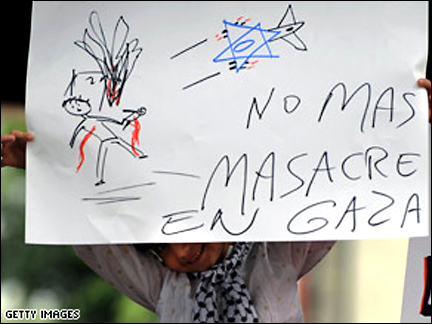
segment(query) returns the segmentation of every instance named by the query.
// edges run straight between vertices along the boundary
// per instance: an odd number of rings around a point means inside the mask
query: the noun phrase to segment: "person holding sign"
[[[25,155],[26,151],[26,146],[27,142],[33,141],[34,137],[32,134],[16,130],[15,130],[8,134],[1,134],[1,168],[8,166],[23,169],[25,169],[26,163]]]
[[[418,85],[426,89],[428,93],[429,111],[429,122],[431,122],[431,81],[427,79],[421,79],[418,81]]]
[[[79,257],[97,273],[123,293],[141,305],[157,313],[160,322],[212,323],[217,322],[251,323],[266,322],[303,322],[303,316],[297,290],[297,281],[314,267],[331,249],[335,242],[264,242],[248,243],[237,242],[233,243],[191,243],[116,245],[76,246],[75,249]],[[10,134],[1,136],[1,167],[8,166],[25,169],[25,152],[26,144],[33,140],[33,135],[24,132],[14,131]],[[421,78],[418,85],[428,90],[429,104],[429,123],[431,116],[431,81]]]

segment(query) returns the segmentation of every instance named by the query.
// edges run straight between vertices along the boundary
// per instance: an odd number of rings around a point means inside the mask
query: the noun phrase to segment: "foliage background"
[[[68,246],[47,246],[25,245],[24,240],[25,204],[25,173],[21,170],[6,168],[1,170],[1,295],[2,323],[8,322],[3,315],[5,310],[13,308],[20,309],[24,308],[35,309],[80,309],[81,318],[76,323],[153,323],[157,321],[156,316],[115,291],[110,285],[98,277],[81,261],[76,257],[72,247]],[[23,118],[12,114],[4,118],[2,108],[1,129],[1,134],[7,133],[13,129],[25,129]]]

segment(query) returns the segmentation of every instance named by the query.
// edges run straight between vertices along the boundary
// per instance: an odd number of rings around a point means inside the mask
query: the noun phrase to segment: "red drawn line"
[[[240,16],[242,17],[237,18],[236,23],[239,23],[243,20],[242,24],[245,24],[252,20],[251,18],[247,18],[244,16]]]
[[[420,314],[424,313],[423,312],[423,305],[425,305],[426,296],[427,292],[427,283],[428,269],[428,265],[427,258],[425,258],[424,261],[424,290],[422,300],[422,306],[420,310]]]
[[[79,148],[80,156],[79,160],[79,164],[77,167],[76,172],[77,174],[80,170],[83,164],[85,159],[84,148],[87,142],[96,130],[96,126],[93,126],[93,127],[89,133],[87,133],[80,144]]]
[[[120,100],[119,92],[117,89],[117,84],[110,79],[108,79],[107,88],[107,95],[110,100],[114,100],[115,98],[115,103],[118,107]]]
[[[140,156],[139,152],[137,152],[136,147],[136,146],[140,144],[139,135],[141,128],[141,127],[140,123],[138,119],[135,119],[132,124],[131,124],[134,129],[132,133],[131,144],[133,153],[138,157]]]
[[[250,69],[254,68],[259,61],[260,60],[256,60],[252,62],[251,62],[249,67],[247,68]]]

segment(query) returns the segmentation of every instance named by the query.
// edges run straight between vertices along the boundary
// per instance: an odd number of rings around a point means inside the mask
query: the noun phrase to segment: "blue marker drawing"
[[[223,19],[224,30],[215,36],[217,42],[227,40],[227,46],[213,58],[212,62],[216,64],[224,62],[228,62],[228,69],[237,73],[255,68],[261,59],[274,59],[281,58],[281,55],[275,53],[272,47],[275,41],[282,41],[291,46],[294,50],[303,52],[308,50],[306,45],[297,32],[307,24],[303,21],[297,21],[294,13],[293,6],[289,4],[280,21],[275,27],[269,28],[263,28],[261,23],[250,24],[251,19],[243,16],[237,18],[234,23]],[[183,87],[183,90],[187,90],[214,79],[222,75],[222,71],[216,71],[209,75],[206,75],[194,81]],[[173,55],[169,58],[172,60],[177,59],[202,46],[209,43],[209,39],[205,38]]]
[[[236,70],[237,74],[249,63],[251,59],[276,58],[280,56],[273,54],[269,43],[279,35],[282,31],[274,30],[268,30],[261,28],[261,23],[259,23],[254,26],[241,25],[224,20],[224,22],[227,38],[229,45],[219,54],[212,61],[216,63],[225,62],[234,62],[235,64],[230,68]],[[237,37],[233,35],[238,34]]]

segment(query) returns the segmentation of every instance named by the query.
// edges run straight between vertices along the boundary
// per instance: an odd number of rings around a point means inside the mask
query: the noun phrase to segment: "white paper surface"
[[[57,244],[155,242],[171,242],[356,239],[427,236],[429,210],[427,118],[426,92],[416,86],[417,78],[424,77],[427,54],[428,2],[108,2],[39,2],[34,2],[33,23],[29,64],[27,104],[28,127],[37,138],[28,148],[27,242]]]

